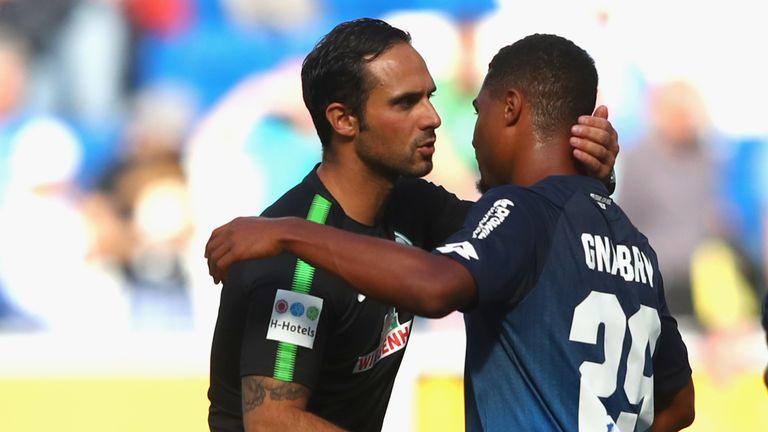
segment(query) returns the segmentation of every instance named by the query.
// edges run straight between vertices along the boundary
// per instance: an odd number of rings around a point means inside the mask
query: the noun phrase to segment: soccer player
[[[205,250],[213,276],[217,279],[234,258],[271,256],[289,251],[309,263],[340,276],[363,294],[431,318],[442,316],[454,310],[464,311],[467,335],[465,382],[466,425],[468,431],[549,430],[609,431],[679,430],[693,422],[693,389],[687,351],[665,301],[662,279],[654,250],[608,194],[604,184],[585,176],[569,148],[570,126],[577,117],[590,113],[596,100],[597,74],[591,56],[566,39],[552,35],[532,35],[502,49],[493,59],[475,104],[477,114],[474,141],[484,195],[471,209],[462,228],[431,254],[409,246],[357,235],[291,218],[251,218],[237,223],[248,226],[247,242],[231,236],[231,225],[215,230]]]
[[[285,252],[267,259],[237,262],[229,270],[222,292],[212,349],[209,424],[212,430],[335,430],[340,427],[358,431],[380,430],[393,384],[410,332],[413,314],[358,293],[348,283]],[[266,217],[293,216],[356,233],[432,250],[460,227],[470,205],[444,190],[417,178],[430,172],[439,117],[429,100],[436,87],[421,56],[411,47],[409,35],[379,20],[364,19],[341,24],[324,37],[306,58],[302,70],[303,95],[323,146],[323,163],[263,213]],[[609,174],[617,149],[616,134],[604,118],[586,117],[576,143],[588,153],[580,154],[599,177]]]

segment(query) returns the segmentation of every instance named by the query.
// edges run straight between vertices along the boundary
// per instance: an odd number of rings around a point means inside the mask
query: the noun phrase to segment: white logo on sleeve
[[[514,203],[508,199],[500,199],[495,202],[480,221],[477,227],[474,231],[472,235],[473,238],[484,239],[497,227],[502,224],[511,211],[506,207],[514,207]]]
[[[306,294],[279,289],[276,293],[266,338],[272,340],[286,342],[312,349],[314,342],[322,308],[324,299]]]
[[[467,260],[475,259],[480,260],[475,249],[471,243],[466,241],[459,243],[450,243],[443,246],[437,248],[437,250],[445,254],[451,253],[455,253],[459,255],[463,258]]]

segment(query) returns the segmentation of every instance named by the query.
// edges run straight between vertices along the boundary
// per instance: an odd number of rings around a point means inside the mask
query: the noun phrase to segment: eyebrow
[[[425,93],[421,91],[409,91],[396,95],[390,99],[391,104],[396,104],[402,101],[407,100],[417,100],[421,98]],[[437,89],[436,87],[433,87],[426,91],[427,95],[431,95],[435,93]]]
[[[472,105],[475,111],[477,111],[477,99],[473,99],[472,101]]]

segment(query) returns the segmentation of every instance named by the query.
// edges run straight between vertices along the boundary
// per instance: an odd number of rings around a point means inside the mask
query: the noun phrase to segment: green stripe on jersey
[[[292,382],[294,371],[297,349],[297,345],[286,342],[279,342],[277,350],[276,360],[273,377],[281,381]],[[315,268],[302,260],[297,259],[292,286],[292,291],[307,294],[310,292]],[[332,203],[320,195],[316,194],[313,199],[306,219],[313,222],[323,224],[325,223]]]
[[[292,285],[292,290],[299,293],[308,294],[311,288],[311,283],[313,279],[315,268],[302,260],[298,258]],[[315,195],[311,205],[307,216],[307,220],[321,224],[325,224],[331,205],[330,201],[319,195]]]
[[[297,345],[285,342],[279,342],[274,373],[273,377],[278,380],[289,382],[293,381],[293,375],[297,349]]]
[[[326,199],[320,195],[315,195],[314,197],[308,213],[307,220],[321,224],[325,224],[331,206],[331,202]]]

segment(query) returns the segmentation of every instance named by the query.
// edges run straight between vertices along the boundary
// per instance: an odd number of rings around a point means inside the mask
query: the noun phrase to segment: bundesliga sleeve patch
[[[279,289],[276,293],[266,339],[290,343],[312,349],[314,342],[318,324],[322,310],[323,299],[306,294]]]
[[[510,213],[510,208],[515,205],[510,199],[498,199],[479,222],[477,227],[472,234],[472,238],[482,239],[486,238],[496,228],[501,225]]]

